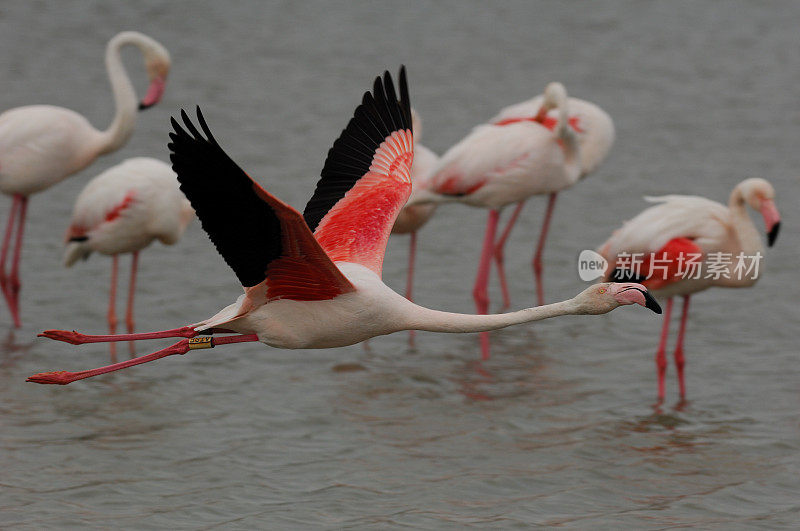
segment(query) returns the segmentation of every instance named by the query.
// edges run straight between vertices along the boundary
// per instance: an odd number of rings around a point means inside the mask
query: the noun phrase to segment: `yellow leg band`
[[[189,338],[189,350],[198,349],[208,349],[214,347],[213,338],[209,336],[198,337]]]

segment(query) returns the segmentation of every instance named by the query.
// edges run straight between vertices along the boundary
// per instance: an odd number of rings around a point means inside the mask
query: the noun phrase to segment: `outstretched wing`
[[[316,189],[304,212],[304,218],[322,247],[333,261],[345,261],[364,265],[380,275],[388,237],[397,216],[411,193],[410,169],[413,161],[413,141],[411,115],[405,69],[401,67],[399,78],[399,100],[396,94],[394,84],[388,72],[375,80],[373,91],[365,94],[353,117],[329,152]]]
[[[355,289],[338,269],[315,239],[299,212],[270,194],[248,176],[222,149],[212,135],[198,107],[197,119],[205,137],[198,131],[184,111],[181,115],[186,131],[174,118],[170,119],[175,132],[170,133],[170,158],[182,190],[193,206],[202,225],[219,252],[248,291],[257,286],[265,288],[267,300],[283,298],[295,300],[326,300]]]

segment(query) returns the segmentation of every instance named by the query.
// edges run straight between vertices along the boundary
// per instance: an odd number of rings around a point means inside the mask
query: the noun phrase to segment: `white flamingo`
[[[568,123],[576,135],[580,149],[579,153],[581,170],[580,179],[584,178],[596,169],[606,158],[615,140],[615,131],[613,121],[606,112],[594,103],[585,100],[569,97],[567,101],[568,115]],[[503,108],[489,123],[500,126],[526,121],[538,122],[550,129],[554,129],[558,123],[557,110],[544,105],[545,95],[538,95],[530,100]],[[558,191],[549,192],[548,203],[532,262],[536,285],[538,305],[544,304],[542,255]],[[514,210],[495,246],[495,258],[503,296],[503,310],[511,306],[504,267],[504,249],[506,242],[525,203],[521,201]]]
[[[550,83],[546,88],[541,108],[532,119],[520,119],[498,124],[485,124],[475,127],[470,134],[448,150],[441,158],[432,176],[412,199],[411,204],[431,202],[457,202],[490,209],[486,227],[478,270],[473,290],[477,313],[486,315],[489,306],[488,285],[492,256],[497,257],[498,263],[502,266],[502,246],[495,240],[500,209],[512,203],[521,203],[531,196],[545,193],[552,194],[577,182],[582,172],[579,141],[575,130],[569,126],[569,101],[566,90],[561,83]],[[489,335],[485,333],[480,335],[483,359],[489,358]],[[556,125],[549,127],[542,123],[552,109],[558,113]],[[504,274],[501,266],[501,281],[506,307],[508,297]],[[552,209],[555,196],[551,195],[544,232]],[[521,208],[521,204],[510,220],[509,232]]]
[[[257,341],[280,348],[329,348],[354,344],[375,336],[412,329],[454,333],[484,331],[561,315],[606,313],[623,304],[640,304],[660,313],[660,308],[643,286],[633,283],[592,285],[574,298],[554,304],[498,315],[463,315],[422,308],[396,293],[381,281],[383,255],[392,225],[411,192],[410,171],[413,159],[413,138],[405,73],[401,68],[398,100],[389,72],[376,79],[372,93],[366,93],[353,118],[329,152],[320,181],[303,215],[265,191],[237,166],[216,142],[198,109],[201,134],[183,112],[183,128],[173,119],[171,158],[182,189],[192,203],[206,232],[246,289],[238,300],[209,318],[189,326],[155,333],[91,336],[60,330],[45,331],[43,336],[75,344],[166,337],[185,337],[173,346],[145,356],[88,371],[39,373],[28,378],[32,383],[63,384],[200,348],[232,343]],[[234,336],[212,337],[197,335],[232,332]]]
[[[134,333],[134,298],[139,252],[157,239],[167,245],[176,244],[194,215],[191,205],[180,190],[176,175],[168,164],[153,158],[139,157],[126,160],[102,173],[90,181],[77,198],[70,224],[65,236],[66,244],[64,263],[68,268],[80,259],[86,259],[93,252],[112,256],[111,283],[107,316],[110,334],[116,333],[116,294],[118,270],[118,254],[132,253],[131,270],[126,315],[127,333]]]
[[[19,304],[20,279],[19,270],[23,233],[28,197],[53,185],[91,164],[98,156],[115,151],[124,145],[133,133],[137,110],[157,104],[163,94],[170,63],[169,53],[160,43],[142,33],[128,31],[117,34],[107,44],[105,60],[116,106],[116,114],[110,126],[104,131],[97,130],[81,115],[68,109],[46,105],[25,106],[12,109],[0,114],[0,192],[13,197],[0,256],[0,285],[12,315],[15,326],[20,327]],[[121,61],[120,49],[127,45],[137,46],[143,54],[150,83],[149,89],[140,104],[137,100],[134,89]],[[16,230],[11,272],[6,274],[6,261],[16,225]]]
[[[780,227],[780,216],[774,202],[775,190],[765,179],[753,178],[742,181],[732,191],[727,207],[717,202],[698,196],[671,195],[646,199],[657,203],[623,224],[598,250],[609,263],[608,279],[636,278],[658,295],[667,298],[660,343],[655,357],[658,377],[658,398],[663,401],[665,393],[665,377],[667,362],[665,354],[673,296],[683,296],[684,300],[679,332],[674,356],[681,398],[685,397],[684,367],[685,359],[683,346],[690,296],[709,287],[749,287],[758,280],[760,256],[764,250],[759,234],[747,211],[747,205],[762,214],[766,228],[768,245],[773,246]],[[714,271],[709,271],[708,265],[715,261]],[[634,253],[643,255],[634,261]]]

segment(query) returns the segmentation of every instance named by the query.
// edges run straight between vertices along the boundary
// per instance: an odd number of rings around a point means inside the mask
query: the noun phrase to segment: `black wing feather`
[[[172,117],[171,121],[174,132],[169,134],[172,141],[169,145],[172,166],[178,177],[180,188],[192,204],[203,227],[218,251],[233,270],[244,287],[253,287],[264,280],[268,264],[282,255],[281,226],[275,210],[255,193],[255,183],[222,149],[212,135],[198,106],[197,119],[206,137],[200,133],[182,109],[181,116],[186,130]]]
[[[305,208],[303,216],[310,229],[314,231],[327,213],[368,171],[375,152],[388,136],[399,130],[411,129],[411,116],[405,68],[401,66],[399,80],[399,101],[391,76],[387,70],[382,77],[376,78],[372,92],[365,93],[361,104],[355,111],[353,117],[329,151],[315,191]]]

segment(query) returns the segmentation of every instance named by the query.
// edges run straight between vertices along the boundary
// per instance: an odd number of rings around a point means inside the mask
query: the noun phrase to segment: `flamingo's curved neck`
[[[546,305],[503,314],[477,315],[453,313],[434,310],[415,305],[407,328],[418,330],[448,333],[461,333],[491,331],[517,324],[541,320],[558,316],[584,313],[573,298],[568,300]]]
[[[111,124],[102,134],[101,144],[99,148],[99,154],[105,154],[116,150],[123,146],[129,139],[133,132],[138,106],[135,90],[121,60],[120,49],[127,44],[134,44],[141,47],[142,44],[135,34],[123,33],[113,38],[108,44],[105,57],[106,66],[114,97],[116,110],[114,118]]]
[[[569,124],[569,112],[566,98],[559,102],[557,109],[558,117],[558,122],[555,128],[555,132],[564,152],[565,160],[568,171],[572,180],[577,181],[580,176],[582,170],[581,165],[578,140],[577,135],[573,129]]]
[[[747,203],[739,186],[732,191],[729,201],[729,209],[731,213],[731,224],[741,247],[741,251],[745,254],[753,254],[759,251],[763,251],[763,245],[759,234],[747,210]]]

